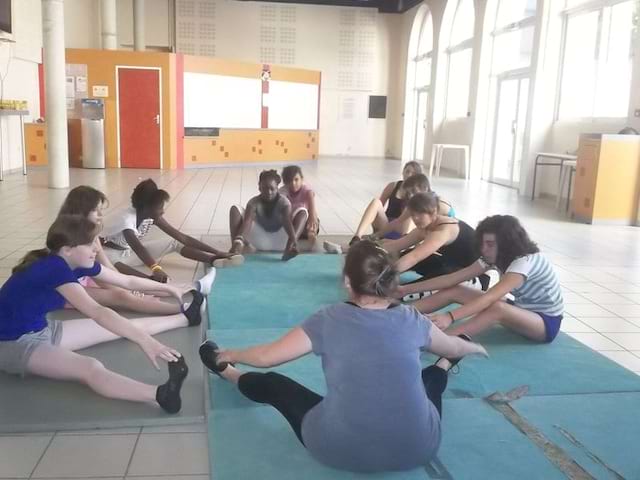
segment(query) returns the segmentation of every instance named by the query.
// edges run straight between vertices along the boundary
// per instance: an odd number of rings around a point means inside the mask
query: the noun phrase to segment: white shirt
[[[103,226],[102,236],[107,242],[111,242],[124,248],[130,248],[124,236],[124,230],[132,230],[139,239],[145,236],[154,223],[154,219],[148,218],[144,219],[138,227],[136,210],[132,207],[127,208],[117,211],[107,216],[104,221]]]

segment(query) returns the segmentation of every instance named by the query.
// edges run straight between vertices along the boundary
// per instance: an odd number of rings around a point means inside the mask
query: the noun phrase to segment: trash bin
[[[104,124],[104,101],[101,99],[81,99],[81,127],[82,149],[82,162],[83,168],[105,168]]]

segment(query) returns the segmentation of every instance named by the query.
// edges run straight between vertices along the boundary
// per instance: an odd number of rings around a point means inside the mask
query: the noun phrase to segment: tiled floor
[[[455,206],[460,218],[473,225],[485,216],[494,213],[509,213],[518,216],[546,255],[554,262],[564,290],[567,312],[562,329],[625,367],[640,374],[640,227],[597,227],[572,223],[546,199],[532,203],[512,190],[483,182],[466,182],[460,179],[438,178],[433,181],[433,188]],[[121,429],[97,432],[48,432],[37,434],[0,436],[0,478],[117,479],[129,478],[144,479],[205,480],[209,472],[205,425],[192,425],[180,427]],[[72,186],[86,183],[104,191],[111,201],[110,209],[127,205],[132,188],[140,179],[152,177],[171,194],[172,200],[167,212],[168,220],[192,235],[225,235],[228,229],[228,209],[232,204],[245,202],[256,193],[259,167],[246,167],[162,172],[135,170],[71,170]],[[357,223],[360,213],[370,198],[379,193],[385,183],[399,177],[399,162],[374,159],[324,159],[315,164],[302,165],[306,178],[316,191],[323,234],[350,234]],[[19,174],[7,175],[0,188],[0,284],[9,276],[11,268],[26,251],[41,247],[47,230],[66,194],[66,190],[48,190],[46,170],[32,169],[26,178]],[[195,275],[196,267],[176,258],[170,263],[176,266],[175,280],[186,281]]]

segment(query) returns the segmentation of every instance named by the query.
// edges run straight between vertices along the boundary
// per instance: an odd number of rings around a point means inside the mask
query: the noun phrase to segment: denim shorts
[[[43,345],[59,345],[62,337],[62,332],[63,328],[62,321],[56,320],[49,320],[47,326],[43,329],[39,331],[26,333],[15,340],[5,341],[0,341],[0,371],[23,376],[27,373],[26,369],[31,356],[38,346]]]

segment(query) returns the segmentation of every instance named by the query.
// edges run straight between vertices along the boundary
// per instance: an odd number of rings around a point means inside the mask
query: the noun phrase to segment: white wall
[[[371,8],[346,8],[306,5],[293,5],[212,0],[216,7],[204,16],[199,3],[192,0],[179,0],[177,6],[177,51],[260,63],[277,64],[322,71],[320,118],[320,155],[372,156],[399,155],[398,149],[389,143],[386,120],[368,118],[369,95],[389,95],[391,86],[391,64],[396,69],[404,69],[404,62],[398,62],[391,52],[401,57],[407,53],[396,44],[402,18],[398,15],[384,15]],[[388,111],[397,117],[397,105],[388,98]],[[210,39],[201,34],[203,27],[210,32]]]
[[[13,3],[14,43],[0,43],[0,74],[4,79],[2,83],[2,99],[27,100],[30,114],[24,121],[30,121],[40,116],[39,103],[38,64],[41,60],[42,37],[41,16],[41,0],[22,0]],[[22,150],[19,117],[1,117],[0,126],[2,157],[4,171],[22,169]]]
[[[100,0],[64,0],[64,7],[65,37],[65,44],[66,48],[74,48],[97,49],[101,48],[100,9]]]

